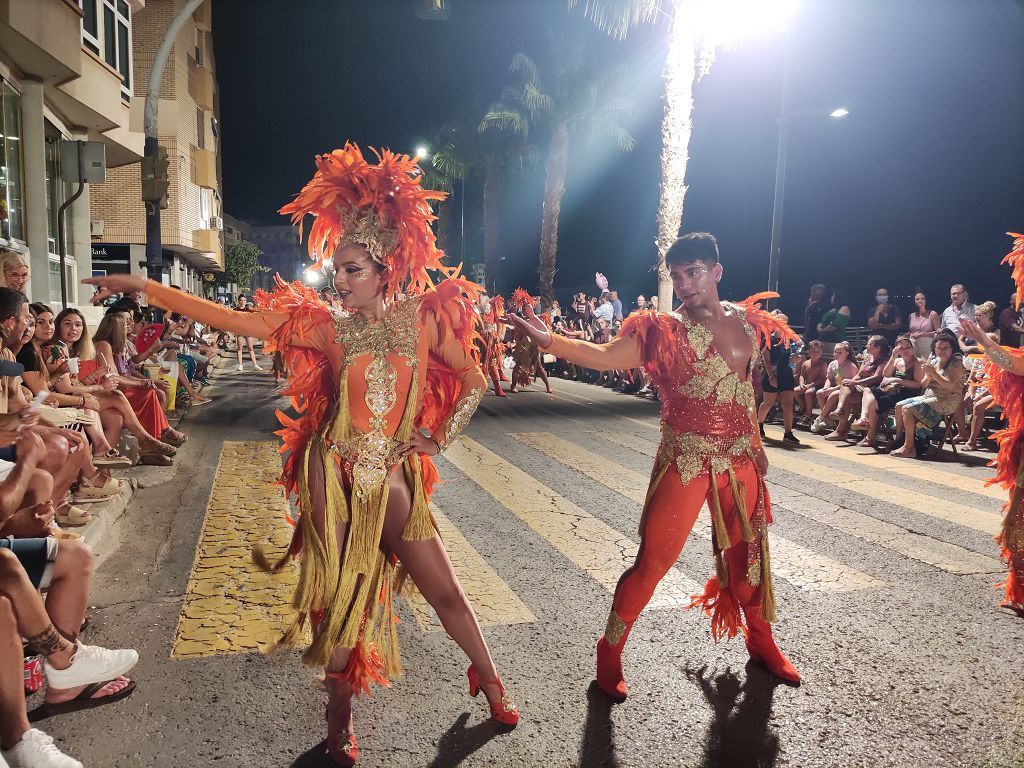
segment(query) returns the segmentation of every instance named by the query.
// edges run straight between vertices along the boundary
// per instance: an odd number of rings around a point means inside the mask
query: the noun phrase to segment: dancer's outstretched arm
[[[107,275],[109,276],[84,279],[83,283],[99,287],[100,291],[92,298],[94,304],[114,294],[141,291],[145,292],[149,304],[186,315],[190,318],[237,335],[268,339],[290,318],[288,312],[270,312],[266,311],[240,312],[191,295],[187,293],[135,275]],[[301,346],[316,346],[316,344],[304,344]]]
[[[643,362],[639,340],[632,334],[620,335],[607,344],[599,345],[588,342],[569,339],[565,337],[553,335],[539,318],[535,316],[531,307],[526,305],[526,318],[511,314],[507,315],[513,325],[529,336],[541,348],[554,354],[558,357],[590,369],[598,371],[636,368],[641,367]]]

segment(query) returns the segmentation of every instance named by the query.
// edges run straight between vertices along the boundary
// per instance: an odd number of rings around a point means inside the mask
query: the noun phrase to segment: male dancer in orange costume
[[[796,336],[779,318],[757,307],[757,301],[776,294],[761,294],[738,304],[719,301],[717,285],[723,273],[714,236],[696,232],[678,239],[665,255],[675,293],[683,305],[678,313],[642,311],[629,316],[615,340],[602,346],[551,335],[527,307],[527,320],[510,315],[514,324],[543,348],[566,360],[597,370],[645,367],[662,396],[662,436],[640,525],[641,545],[635,562],[619,580],[605,631],[597,646],[597,682],[607,695],[621,702],[627,695],[620,656],[632,626],[653,595],[657,585],[677,559],[706,498],[712,513],[712,537],[716,573],[707,583],[704,593],[694,597],[691,607],[700,606],[711,616],[714,639],[744,632],[750,657],[787,683],[799,684],[800,674],[775,645],[770,625],[775,613],[766,525],[771,522],[770,505],[763,477],[768,465],[756,428],[751,370],[761,344],[767,344],[773,330],[785,341]]]

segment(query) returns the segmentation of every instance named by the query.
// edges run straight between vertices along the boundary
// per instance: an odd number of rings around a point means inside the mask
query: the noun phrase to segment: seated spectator
[[[1010,296],[1010,304],[999,313],[998,321],[999,343],[1003,346],[1014,348],[1020,348],[1022,339],[1021,334],[1024,334],[1024,322],[1022,322],[1022,312],[1018,308],[1017,295],[1014,291]]]
[[[649,306],[646,298],[643,294],[639,294],[636,299],[635,310],[645,310],[649,308]]]
[[[48,406],[43,413],[47,421],[61,427],[70,428],[81,428],[91,442],[93,449],[93,463],[98,467],[123,468],[131,466],[131,461],[110,444],[103,430],[99,415],[100,403],[91,393],[72,394],[66,349],[51,344],[54,333],[54,315],[51,308],[43,303],[29,305],[33,318],[28,329],[32,337],[17,354],[17,360],[25,368],[21,379],[34,396],[43,390],[49,391]],[[52,363],[48,363],[42,352],[43,345],[56,354]],[[116,386],[111,380],[110,388]]]
[[[827,384],[829,363],[823,359],[823,343],[815,338],[807,344],[806,350],[808,357],[800,366],[799,379],[793,395],[796,401],[803,403],[804,411],[799,423],[808,427],[812,424],[813,412],[817,393]]]
[[[897,340],[891,355],[882,372],[882,378],[878,385],[865,390],[862,397],[860,418],[851,425],[851,429],[865,429],[866,435],[857,445],[863,447],[874,447],[877,434],[878,419],[884,416],[895,404],[920,393],[924,374],[923,368],[917,358],[909,335],[901,335]]]
[[[783,442],[790,444],[800,444],[792,431],[793,423],[793,397],[796,384],[790,362],[791,349],[789,344],[779,343],[779,334],[773,334],[769,348],[761,351],[762,375],[761,383],[763,396],[758,412],[758,420],[761,437],[765,437],[764,421],[776,400],[780,401],[783,412],[784,431]],[[785,323],[789,320],[783,315],[779,316]]]
[[[879,384],[882,378],[882,372],[890,351],[888,343],[885,338],[879,335],[869,337],[867,345],[867,357],[854,378],[844,380],[842,384],[836,410],[839,415],[836,429],[824,438],[828,441],[843,441],[847,438],[849,422],[854,412],[859,412],[863,393],[868,389]]]
[[[829,364],[827,369],[826,384],[815,394],[821,411],[809,430],[818,435],[827,430],[827,421],[838,404],[842,389],[842,385],[845,380],[856,376],[858,368],[851,346],[848,342],[843,341],[835,344],[834,349],[834,358]]]
[[[26,413],[0,415],[0,448],[13,458],[13,452],[7,450],[18,444],[17,461],[0,459],[0,536],[34,535],[39,527],[34,515],[40,505],[49,504],[53,494],[53,476],[38,466],[46,456],[46,447],[39,435],[31,430],[38,422],[38,415]],[[7,376],[17,375],[18,364],[0,359],[0,375]]]
[[[194,388],[187,370],[198,371],[200,366],[205,364],[209,358],[200,354],[186,354],[182,350],[185,344],[184,339],[170,334],[174,329],[189,325],[186,318],[177,314],[179,321],[178,325],[170,325],[164,338],[154,343],[147,349],[139,349],[135,342],[136,338],[136,329],[141,326],[145,327],[145,318],[132,313],[118,313],[126,329],[125,347],[130,365],[136,369],[150,359],[159,364],[161,360],[179,362],[177,374],[178,392],[184,392],[183,397],[187,397],[191,405],[199,406],[210,402],[212,398],[201,396]],[[174,317],[176,313],[171,313],[170,318]]]
[[[20,539],[0,539],[0,754],[12,768],[81,768],[81,764],[58,751],[51,737],[29,725],[24,694],[22,638],[27,641],[30,651],[43,656],[48,685],[41,714],[45,717],[119,701],[134,693],[135,683],[124,676],[139,661],[136,650],[114,650],[82,644],[77,638],[85,615],[93,557],[90,549],[83,542],[43,537]],[[48,589],[45,606],[37,590]]]
[[[881,288],[876,291],[875,299],[877,304],[869,313],[867,319],[867,327],[885,339],[890,347],[894,344],[896,338],[905,328],[902,312],[898,306],[892,303],[887,289]]]
[[[824,356],[831,357],[836,344],[846,340],[846,329],[849,323],[851,313],[849,307],[844,303],[841,291],[835,290],[831,297],[831,305],[822,316],[817,328],[818,332],[818,339],[824,343]]]
[[[93,465],[91,448],[83,434],[74,431],[60,429],[43,419],[31,429],[41,437],[47,449],[47,455],[38,465],[53,476],[53,493],[51,499],[56,509],[57,518],[61,525],[81,525],[91,520],[91,515],[72,502],[85,503],[102,500],[121,493],[121,483]],[[15,354],[31,337],[28,330],[31,319],[27,299],[20,292],[7,288],[0,288],[0,339],[4,343],[0,355],[9,362],[15,363]],[[29,404],[22,389],[20,376],[3,376],[0,385],[0,413],[17,414],[28,409]],[[3,450],[9,455],[0,454],[0,458],[16,461],[15,445]],[[75,484],[82,490],[73,497],[68,493]]]
[[[71,356],[79,358],[79,376],[70,378],[68,386],[71,394],[93,394],[99,402],[101,423],[109,443],[114,446],[119,442],[122,428],[126,429],[138,439],[142,463],[168,466],[176,452],[175,447],[159,439],[143,425],[125,394],[117,388],[119,377],[115,368],[109,368],[97,360],[95,348],[87,329],[84,316],[77,309],[69,308],[59,313],[55,321],[56,342],[62,343]],[[161,409],[159,419],[154,413],[150,420],[153,427],[158,429],[167,424]],[[45,356],[48,348],[44,346],[42,350]]]
[[[0,287],[6,287],[23,293],[30,276],[29,266],[25,257],[21,253],[4,247],[0,252]]]
[[[656,295],[652,295],[649,300],[648,309],[655,312],[659,311],[659,297]]]
[[[999,334],[995,322],[995,314],[996,306],[993,301],[987,301],[975,307],[976,324],[997,344]],[[976,341],[965,335],[962,327],[957,337],[962,353],[966,355],[980,353],[981,348]]]
[[[940,329],[950,330],[955,335],[960,335],[960,321],[962,317],[972,321],[976,320],[976,306],[970,302],[968,293],[962,284],[956,284],[950,287],[951,304],[943,312],[940,319]]]
[[[917,292],[914,297],[915,305],[915,312],[910,316],[908,327],[911,339],[915,347],[915,355],[920,359],[927,359],[930,355],[932,339],[940,328],[940,317],[936,311],[928,309],[926,295],[922,292]]]
[[[922,383],[924,394],[899,402],[895,407],[897,431],[905,436],[903,446],[891,453],[895,456],[916,457],[915,433],[920,429],[922,438],[926,439],[943,418],[953,415],[962,403],[966,373],[956,335],[948,329],[941,329],[932,344],[933,357],[922,365],[924,376]]]
[[[994,405],[994,397],[984,383],[985,377],[985,365],[980,361],[970,361],[974,363],[969,373],[967,393],[964,402],[964,407],[971,410],[970,434],[962,449],[966,451],[979,451],[979,441],[986,417],[986,411]],[[999,343],[994,338],[993,343]]]

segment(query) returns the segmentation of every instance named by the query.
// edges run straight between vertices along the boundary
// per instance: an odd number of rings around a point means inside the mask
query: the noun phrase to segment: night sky
[[[825,114],[841,104],[852,112],[840,122],[812,116],[794,118],[790,137],[782,247],[783,307],[798,313],[812,281],[844,288],[856,319],[866,314],[878,286],[899,297],[922,287],[937,311],[948,304],[948,286],[963,281],[976,304],[991,298],[1004,305],[1011,288],[1008,269],[997,264],[1011,244],[1003,232],[1024,229],[1024,3],[1009,0],[804,0],[789,27],[792,62],[790,110]],[[561,220],[556,290],[563,299],[573,290],[594,291],[593,271],[603,271],[625,299],[652,292],[658,193],[664,27],[637,28],[624,42],[610,39],[559,0],[449,0],[452,16],[445,22],[419,20],[412,0],[218,0],[213,4],[215,49],[220,89],[225,210],[240,219],[270,223],[284,220],[275,213],[314,172],[312,158],[349,140],[409,152],[467,103],[489,104],[511,80],[508,64],[518,50],[542,59],[552,30],[556,39],[582,38],[595,67],[625,69],[637,116],[630,128],[638,147],[629,155],[602,144],[573,143]],[[780,34],[770,34],[724,53],[697,87],[683,231],[708,230],[719,236],[726,273],[722,295],[739,298],[766,286],[784,40]],[[502,210],[502,287],[535,289],[543,165],[509,182]],[[467,255],[482,253],[478,186],[467,192]]]

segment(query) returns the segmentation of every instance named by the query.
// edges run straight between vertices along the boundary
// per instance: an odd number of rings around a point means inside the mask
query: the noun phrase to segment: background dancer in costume
[[[510,392],[516,393],[519,387],[525,387],[532,384],[534,375],[539,376],[545,384],[547,393],[552,393],[550,382],[542,363],[540,350],[530,335],[519,330],[518,324],[515,328],[515,346],[512,354],[514,363]],[[517,288],[513,293],[509,302],[510,307],[521,313],[527,309],[533,316],[533,309],[538,300],[522,288]],[[545,312],[539,317],[550,333],[550,318]]]
[[[443,266],[430,226],[429,201],[445,195],[420,188],[418,165],[407,156],[382,151],[376,164],[367,163],[355,144],[345,148],[317,158],[317,174],[283,211],[299,224],[306,215],[316,216],[309,234],[309,252],[334,271],[333,285],[349,315],[332,312],[313,291],[296,282],[259,297],[262,311],[239,313],[132,276],[114,276],[87,281],[100,287],[97,302],[116,291],[145,290],[151,304],[174,310],[236,334],[268,339],[268,351],[281,351],[291,372],[288,391],[299,417],[280,416],[287,457],[282,480],[288,492],[297,494],[301,513],[290,554],[301,555],[300,581],[292,603],[300,615],[282,642],[296,643],[308,614],[314,623],[314,642],[303,654],[304,663],[328,669],[328,751],[337,764],[354,765],[358,750],[351,723],[351,697],[401,673],[392,601],[407,572],[472,663],[468,671],[471,696],[483,689],[495,721],[514,727],[519,711],[502,686],[476,618],[458,582],[427,505],[437,474],[431,459],[457,438],[484,394],[486,383],[471,352],[478,332],[473,300],[479,288]],[[449,275],[434,287],[426,273],[427,268]]]
[[[1011,493],[1005,509],[1001,529],[995,540],[1000,544],[1001,555],[1008,567],[1008,574],[1003,586],[1005,591],[1001,606],[1013,610],[1024,618],[1024,349],[1001,346],[992,341],[988,334],[974,321],[962,317],[960,324],[962,333],[967,337],[975,340],[988,359],[987,371],[990,391],[996,404],[1002,407],[1007,427],[995,435],[1000,447],[996,461],[997,475],[991,482],[999,483]],[[1009,233],[1014,239],[1014,247],[1001,263],[1012,265],[1012,275],[1017,287],[1016,298],[1024,295],[1024,234]]]
[[[489,299],[483,296],[480,306],[480,311],[482,323],[482,367],[486,376],[491,379],[495,394],[502,397],[507,397],[501,386],[505,349],[503,341],[506,325],[504,318],[504,300],[500,295]]]
[[[695,595],[691,607],[700,606],[710,615],[714,639],[744,632],[750,657],[787,683],[799,684],[800,674],[775,645],[770,625],[775,616],[767,532],[772,515],[764,479],[768,461],[758,438],[751,378],[752,364],[774,331],[784,344],[797,336],[776,316],[758,308],[757,301],[776,294],[760,294],[738,304],[720,301],[717,288],[723,272],[714,236],[695,232],[677,240],[665,255],[676,295],[682,305],[678,313],[640,311],[628,317],[614,341],[602,346],[551,335],[527,307],[527,321],[513,316],[516,327],[554,355],[594,370],[625,369],[643,366],[662,395],[662,436],[640,525],[641,544],[635,563],[619,580],[605,631],[597,646],[597,682],[607,695],[621,702],[627,694],[620,658],[631,628],[653,594],[657,585],[678,558],[705,499],[712,513],[712,537],[716,576],[710,577],[703,594]]]

